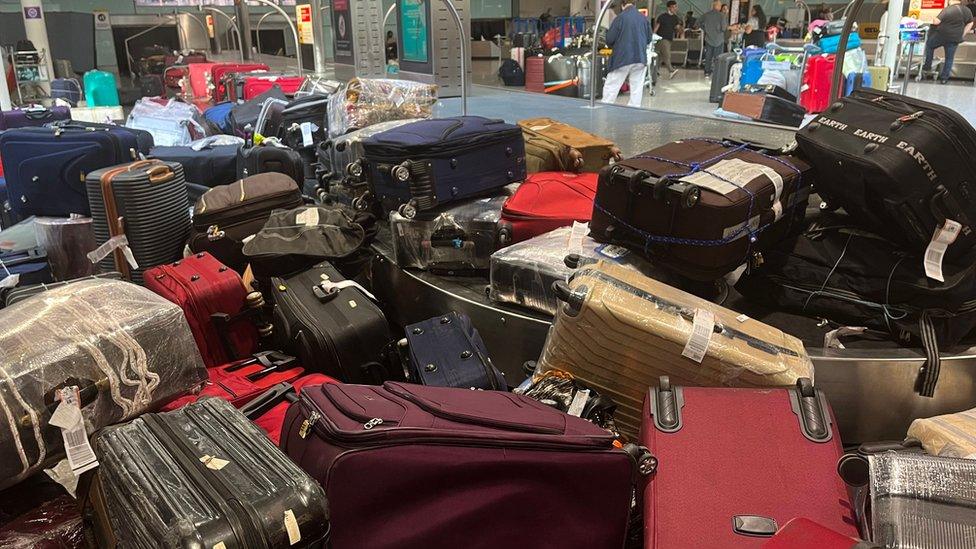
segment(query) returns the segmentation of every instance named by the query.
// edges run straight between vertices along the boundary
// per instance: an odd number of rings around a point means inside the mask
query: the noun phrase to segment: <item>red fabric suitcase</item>
[[[798,102],[810,113],[819,113],[825,110],[829,105],[829,97],[832,75],[835,64],[835,55],[818,55],[810,57],[807,61],[805,70],[802,80],[801,93]]]
[[[590,222],[599,174],[591,173],[539,172],[530,175],[505,203],[502,212],[502,221],[510,224],[512,231],[512,242],[519,242],[564,226],[572,225],[574,221]]]
[[[174,410],[196,401],[201,397],[211,396],[227,400],[236,408],[241,408],[272,387],[280,383],[295,382],[304,372],[303,368],[299,367],[295,358],[278,352],[265,351],[248,358],[236,361],[216,367],[207,369],[209,379],[199,394],[186,396],[168,403],[162,411]]]
[[[245,80],[243,88],[243,99],[247,101],[252,99],[267,91],[277,84],[286,96],[293,97],[305,81],[305,77],[293,76],[289,76],[259,77],[251,77]]]
[[[660,386],[650,388],[645,399],[640,439],[657,461],[656,469],[648,478],[643,491],[644,549],[691,548],[758,548],[793,517],[804,516],[849,537],[858,535],[846,486],[835,471],[843,450],[826,397],[803,377],[794,389],[763,389],[672,387],[663,377]]]
[[[206,366],[211,367],[225,364],[239,357],[250,355],[256,350],[258,337],[255,325],[246,318],[241,317],[249,306],[255,309],[264,304],[258,293],[248,293],[240,276],[234,271],[225,266],[208,253],[202,252],[171,264],[160,265],[144,272],[143,276],[146,287],[179,306],[183,309]]]
[[[219,63],[212,66],[211,71],[212,92],[210,96],[214,103],[226,100],[227,92],[224,82],[224,77],[229,73],[263,71],[271,70],[267,64],[251,63]]]
[[[264,393],[254,399],[247,405],[241,408],[241,412],[266,433],[270,440],[277,446],[279,443],[286,414],[291,403],[297,400],[297,395],[303,388],[327,383],[336,384],[341,382],[324,374],[312,373],[301,377],[290,383],[283,383],[269,389]]]
[[[211,72],[216,63],[194,63],[188,65],[187,69],[189,76],[189,82],[190,90],[184,90],[184,95],[189,91],[191,98],[194,102],[204,100],[209,101],[212,95],[210,88],[212,83],[211,78]]]
[[[865,549],[877,546],[868,542],[864,542],[826,527],[809,519],[800,517],[792,519],[785,525],[771,538],[762,545],[762,549]]]

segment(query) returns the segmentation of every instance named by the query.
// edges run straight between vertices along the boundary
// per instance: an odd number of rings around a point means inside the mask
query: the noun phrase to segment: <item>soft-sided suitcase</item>
[[[239,145],[210,145],[198,150],[188,146],[159,146],[151,149],[149,156],[163,161],[180,163],[183,167],[185,177],[187,182],[210,187],[229,184],[237,180],[237,164]]]
[[[809,113],[820,113],[828,107],[832,75],[835,63],[835,55],[814,55],[807,59],[799,102]]]
[[[103,430],[94,440],[93,448],[100,464],[83,503],[94,547],[173,547],[259,547],[274,549],[325,547],[330,531],[329,504],[321,487],[274,446],[250,421],[223,399],[209,398],[172,412],[145,415],[130,422]]]
[[[565,151],[563,155],[566,167],[563,171],[557,168],[537,171],[558,171],[597,172],[612,161],[620,160],[620,149],[611,141],[579,129],[573,126],[548,118],[533,118],[519,121],[518,124],[527,135],[540,136],[555,142],[563,146]]]
[[[225,74],[234,73],[239,73],[270,70],[269,65],[258,63],[216,63],[210,67],[210,78],[213,85],[210,97],[215,102],[223,101],[227,99],[227,90],[224,81]]]
[[[248,134],[247,128],[249,125],[252,133],[255,129],[258,121],[262,112],[265,108],[265,102],[280,102],[287,105],[287,99],[279,87],[273,86],[271,89],[249,101],[242,103],[235,104],[232,108],[228,117],[228,122],[233,134],[244,137]]]
[[[17,128],[41,126],[52,122],[70,119],[70,111],[69,107],[53,106],[49,108],[39,107],[32,107],[17,109],[6,111],[0,111],[0,131]]]
[[[76,78],[56,78],[51,83],[51,96],[52,100],[61,99],[68,102],[71,107],[75,107],[82,98],[82,93],[80,84]]]
[[[212,106],[203,111],[204,118],[215,125],[225,134],[233,134],[233,129],[230,123],[230,112],[236,104],[232,102],[223,102]]]
[[[745,389],[680,386],[669,382],[666,377],[645,392],[640,441],[656,458],[656,468],[643,489],[644,547],[648,549],[690,547],[761,547],[785,522],[801,515],[848,536],[858,535],[846,485],[835,472],[843,449],[826,396],[807,379],[800,379],[792,389]]]
[[[572,225],[574,221],[589,222],[593,208],[593,203],[597,188],[598,175],[590,173],[579,174],[560,172],[542,172],[531,174],[505,202],[502,211],[502,219],[511,229],[511,242],[519,242],[561,227]]]
[[[189,247],[194,252],[209,252],[222,263],[243,274],[248,260],[242,253],[243,240],[261,230],[274,209],[294,209],[303,203],[300,189],[292,178],[279,173],[265,173],[242,179],[232,184],[218,186],[205,193],[194,206],[192,225],[189,238]]]
[[[800,158],[746,144],[695,138],[671,143],[617,163],[601,172],[590,225],[593,238],[600,241],[628,246],[661,265],[692,279],[706,281],[718,279],[754,258],[766,246],[788,235],[791,230],[800,228],[813,181],[811,166]]]
[[[509,388],[503,374],[494,367],[482,338],[468,316],[455,312],[446,314],[404,327],[405,338],[398,343],[398,350],[408,381],[429,386],[504,391]]]
[[[780,528],[776,534],[762,544],[762,549],[868,549],[878,547],[868,542],[864,542],[806,518],[800,517],[792,519]]]
[[[721,103],[724,92],[724,88],[729,84],[731,74],[732,66],[739,61],[739,56],[735,53],[730,52],[718,55],[714,60],[714,64],[712,68],[712,78],[710,86],[709,101],[712,103]]]
[[[278,85],[287,96],[292,98],[305,81],[305,77],[295,76],[279,76],[265,77],[255,76],[245,79],[243,87],[243,100],[249,100],[263,93],[275,85]]]
[[[160,265],[146,271],[143,276],[146,287],[181,307],[184,311],[205,364],[209,367],[214,367],[253,353],[257,346],[257,330],[253,321],[245,316],[245,311],[263,305],[263,299],[255,292],[249,294],[239,274],[225,266],[205,251],[184,258],[171,264]]]
[[[334,379],[324,375],[315,373],[302,376],[290,383],[280,383],[268,389],[240,408],[241,412],[249,418],[258,427],[263,430],[274,445],[278,447],[287,410],[290,404],[298,399],[298,394],[305,386],[321,385],[325,383],[340,383]]]
[[[525,73],[517,60],[509,59],[504,61],[498,70],[498,75],[506,86],[518,86],[520,87],[525,85]]]
[[[729,112],[740,114],[761,122],[794,127],[800,127],[806,112],[804,108],[793,101],[767,93],[729,92],[724,95],[722,102],[722,109]]]
[[[53,282],[51,270],[49,265],[47,252],[43,248],[35,247],[30,249],[5,252],[0,251],[0,295],[7,289],[16,286],[25,286]]]
[[[286,416],[280,447],[324,486],[330,503],[331,540],[333,548],[410,549],[463,546],[480,549],[525,546],[609,548],[624,547],[636,471],[635,456],[615,446],[613,435],[592,423],[563,413],[530,398],[504,392],[420,386],[389,382],[380,387],[327,384],[305,388]],[[383,486],[385,504],[379,512],[374,498],[362,489],[365,484]],[[531,509],[546,509],[535,521]],[[572,517],[572,520],[549,520],[543,517]]]
[[[336,179],[351,187],[365,186],[366,182],[366,172],[364,160],[363,140],[373,135],[417,121],[422,119],[406,119],[378,123],[342,135],[321,143],[317,150],[317,154],[320,170],[318,177],[323,180]]]
[[[206,397],[216,397],[228,401],[236,408],[242,408],[274,386],[283,383],[290,383],[299,379],[304,371],[297,363],[296,358],[273,351],[263,351],[250,357],[213,367],[207,368],[208,381],[199,394],[188,395],[173,401],[163,407],[162,411],[175,410]]]
[[[208,100],[212,98],[214,86],[211,73],[212,69],[217,63],[206,63],[192,63],[188,65],[189,95],[188,100],[193,101]]]
[[[556,296],[565,303],[558,311],[540,360],[540,370],[555,369],[567,371],[616,401],[618,425],[625,434],[634,434],[641,421],[640,410],[645,390],[663,375],[669,376],[675,384],[700,386],[777,387],[792,386],[799,377],[813,378],[813,365],[800,340],[754,319],[738,320],[736,313],[623,267],[603,262],[579,268],[569,283],[556,282]]]
[[[118,271],[127,279],[138,284],[143,284],[143,273],[151,267],[175,261],[182,257],[190,226],[189,201],[181,164],[156,160],[143,160],[93,171],[87,174],[86,184],[91,210],[93,231],[98,248],[89,255],[93,262],[98,262],[103,271]]]
[[[406,217],[468,198],[489,193],[512,183],[524,180],[526,175],[524,145],[521,129],[502,120],[471,116],[463,116],[414,122],[367,138],[363,142],[371,191],[387,211],[397,210]]]
[[[339,272],[328,263],[322,263],[309,270],[287,279],[273,278],[271,291],[275,305],[274,314],[274,334],[279,348],[296,357],[306,371],[324,373],[346,383],[380,383],[391,377],[388,365],[384,363],[383,349],[392,339],[386,319],[383,313],[361,286],[343,278]]]
[[[61,429],[48,424],[61,396],[79,403],[85,426],[94,431],[152,409],[199,386],[207,376],[183,314],[177,306],[139,286],[120,281],[87,280],[56,288],[0,310],[0,361],[6,381],[0,388],[0,399],[13,425],[0,432],[0,488],[7,487],[57,462],[65,453]],[[85,448],[78,444],[85,434],[69,427],[71,451],[77,451],[72,460],[73,469],[85,465]]]
[[[270,143],[249,147],[245,146],[238,149],[237,166],[237,177],[243,178],[264,173],[279,173],[288,176],[300,187],[304,185],[305,177],[305,171],[304,162],[299,152],[277,143]]]
[[[947,258],[967,253],[976,245],[976,199],[973,195],[970,182],[976,170],[976,131],[968,121],[951,108],[896,94],[862,88],[836,103],[795,135],[800,152],[818,168],[817,191],[828,204],[843,208],[861,223],[900,244],[910,251],[921,253],[932,242],[948,245],[943,251]],[[929,257],[932,262],[941,261],[941,257]]]

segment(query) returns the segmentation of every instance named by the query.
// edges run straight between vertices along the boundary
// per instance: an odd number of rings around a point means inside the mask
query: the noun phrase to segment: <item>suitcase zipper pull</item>
[[[901,117],[897,120],[901,122],[906,122],[919,119],[924,113],[924,111],[917,111],[917,112],[907,115]]]
[[[316,411],[312,411],[308,418],[304,420],[300,427],[298,435],[301,439],[305,439],[315,422],[317,422],[322,416]]]
[[[362,427],[366,430],[370,430],[377,426],[381,425],[383,423],[383,419],[379,418],[373,418],[365,423]]]
[[[207,237],[209,241],[213,241],[218,240],[225,236],[225,232],[220,230],[218,225],[213,225],[208,228],[207,233]]]

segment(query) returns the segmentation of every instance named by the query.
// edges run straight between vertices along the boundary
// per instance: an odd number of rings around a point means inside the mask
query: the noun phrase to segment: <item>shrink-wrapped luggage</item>
[[[437,86],[404,80],[354,78],[342,89],[331,96],[329,110],[329,134],[334,137],[381,122],[411,118],[431,118],[432,108],[437,99]]]
[[[907,434],[908,438],[918,440],[927,453],[939,456],[972,459],[976,459],[976,408],[964,411],[934,417],[915,419],[911,424]]]

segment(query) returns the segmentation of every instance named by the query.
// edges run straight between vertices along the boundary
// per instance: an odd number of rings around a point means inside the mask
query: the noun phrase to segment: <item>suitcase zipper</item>
[[[332,357],[337,371],[343,374],[346,378],[345,373],[337,351],[333,345],[331,337],[327,337],[325,333],[318,328],[317,321],[305,305],[297,298],[293,298],[289,290],[277,292],[279,300],[284,295],[288,296],[285,300],[292,306],[292,310],[298,313],[298,320],[304,323],[308,329],[312,332],[316,340],[324,343],[327,351]]]
[[[509,131],[492,134],[482,139],[470,139],[454,143],[439,145],[433,149],[429,146],[411,146],[407,147],[385,144],[372,146],[375,148],[381,148],[383,151],[368,155],[371,161],[378,162],[397,162],[402,161],[404,157],[418,156],[418,149],[422,149],[419,156],[423,158],[444,158],[460,152],[471,152],[472,147],[480,148],[503,143],[511,139],[517,134],[521,134],[521,129],[517,132]]]

